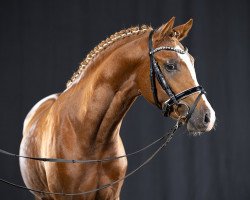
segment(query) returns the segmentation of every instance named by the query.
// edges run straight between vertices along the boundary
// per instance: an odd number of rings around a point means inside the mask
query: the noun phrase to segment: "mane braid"
[[[151,27],[146,25],[141,25],[143,26],[138,26],[129,28],[115,33],[109,37],[105,40],[104,40],[96,46],[93,50],[88,53],[85,59],[81,62],[77,71],[72,75],[71,79],[67,82],[66,87],[67,88],[68,88],[73,84],[76,79],[80,78],[80,75],[86,70],[89,63],[108,47],[112,44],[113,44],[117,41],[133,35],[140,34],[145,32],[150,29],[152,29]]]

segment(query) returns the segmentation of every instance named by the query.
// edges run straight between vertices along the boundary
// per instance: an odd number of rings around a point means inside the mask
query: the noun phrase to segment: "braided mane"
[[[84,71],[86,70],[89,63],[108,47],[113,44],[117,41],[125,38],[130,36],[146,32],[147,30],[151,29],[151,27],[146,25],[141,25],[143,26],[130,27],[132,28],[125,29],[115,33],[109,37],[105,40],[104,40],[96,46],[93,50],[88,53],[85,59],[81,62],[77,71],[75,72],[67,83],[66,88],[68,88],[73,84],[75,80],[79,78]]]

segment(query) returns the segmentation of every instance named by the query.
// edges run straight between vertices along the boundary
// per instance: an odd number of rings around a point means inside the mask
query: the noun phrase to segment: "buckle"
[[[169,116],[170,108],[172,105],[169,104],[170,99],[169,99],[163,103],[162,108],[163,115],[166,117]]]
[[[183,119],[184,119],[188,116],[190,109],[190,107],[184,102],[178,102],[178,104],[177,104],[175,109],[174,107],[174,112],[178,118]]]
[[[163,103],[162,110],[163,114],[165,117],[169,116],[169,111],[170,113],[171,106],[174,106],[173,111],[177,117],[181,119],[185,119],[188,115],[189,114],[190,108],[185,102],[179,102],[176,104],[170,104],[170,99],[168,100]]]

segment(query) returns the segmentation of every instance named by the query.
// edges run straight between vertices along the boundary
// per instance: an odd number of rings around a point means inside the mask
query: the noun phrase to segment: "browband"
[[[188,48],[186,46],[184,50],[174,48],[174,47],[167,46],[163,46],[161,47],[155,48],[155,49],[149,52],[149,54],[153,54],[159,51],[164,50],[174,51],[181,54],[184,54],[188,52]]]

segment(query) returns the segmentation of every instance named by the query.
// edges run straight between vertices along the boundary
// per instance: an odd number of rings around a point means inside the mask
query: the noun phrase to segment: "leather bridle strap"
[[[192,106],[193,109],[189,109],[189,114],[188,112],[189,117],[190,119],[190,117],[197,105],[201,95],[207,93],[206,92],[202,86],[196,86],[186,90],[178,94],[175,94],[168,83],[165,79],[163,73],[162,73],[158,64],[154,57],[154,53],[164,50],[173,51],[177,53],[184,54],[188,52],[187,48],[184,50],[177,49],[173,47],[167,46],[157,47],[159,48],[154,49],[153,46],[152,38],[154,33],[154,30],[152,30],[149,35],[148,46],[149,50],[150,62],[150,76],[151,88],[154,100],[156,106],[163,111],[164,116],[169,116],[171,108],[174,105],[179,105],[180,100],[185,98],[197,92],[200,92],[200,94],[195,101],[195,102]],[[156,80],[157,80],[162,88],[169,97],[169,99],[161,104],[158,99],[156,84]]]
[[[152,30],[149,35],[149,39],[148,44],[149,48],[150,64],[150,73],[151,89],[153,94],[154,100],[156,105],[161,109],[161,105],[158,99],[157,92],[156,84],[155,81],[155,77],[156,77],[163,90],[165,91],[173,102],[177,103],[175,96],[173,92],[168,84],[165,80],[164,76],[161,71],[154,57],[154,51],[152,42],[152,38],[154,31],[155,30]]]
[[[198,102],[200,99],[199,95],[200,97],[202,94],[206,94],[206,92],[202,86],[196,86],[198,87],[194,87],[184,91],[175,95],[175,97],[178,102],[183,99],[186,98],[191,95],[195,93],[200,92],[200,93],[196,99],[193,105],[192,104],[192,108],[195,106],[196,107],[197,105],[194,105],[199,103]],[[164,102],[162,107],[163,113],[169,113],[171,108],[171,105],[172,107],[175,103],[171,100],[173,99],[170,99]],[[194,109],[191,109],[189,109],[189,113],[188,113],[189,115],[193,113]]]
[[[204,95],[205,93],[205,91],[201,91],[201,92],[197,97],[195,101],[190,109],[188,113],[185,117],[185,121],[188,122],[188,121],[191,117],[200,99],[203,93]]]

